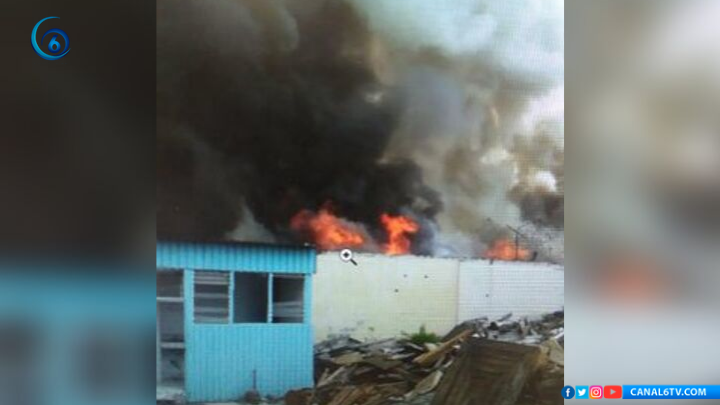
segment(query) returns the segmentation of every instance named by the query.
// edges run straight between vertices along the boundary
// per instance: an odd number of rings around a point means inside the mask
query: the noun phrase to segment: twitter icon
[[[589,399],[589,386],[576,386],[576,398],[579,399]]]

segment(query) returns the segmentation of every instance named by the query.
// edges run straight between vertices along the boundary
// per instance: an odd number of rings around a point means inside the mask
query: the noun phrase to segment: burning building
[[[325,207],[316,213],[306,210],[300,212],[294,216],[291,222],[291,228],[299,234],[311,240],[322,250],[339,250],[343,248],[352,248],[364,250],[379,250],[389,255],[407,254],[411,252],[411,237],[419,231],[419,225],[412,218],[400,215],[396,216],[384,213],[379,217],[385,242],[378,246],[375,241],[364,229],[361,225],[350,222],[334,215],[329,208]]]
[[[261,242],[278,245],[310,243],[323,252],[350,248],[360,253],[357,265],[344,263],[335,251],[318,254],[317,278],[313,276],[315,324],[327,335],[351,327],[358,334],[400,334],[399,326],[415,329],[424,324],[439,333],[459,320],[457,314],[518,309],[519,314],[544,305],[557,309],[562,297],[562,273],[548,264],[525,261],[562,260],[564,171],[563,111],[564,27],[562,2],[539,0],[459,0],[448,3],[430,0],[218,0],[210,2],[159,0],[157,4],[157,232],[161,240],[224,240]],[[306,322],[283,329],[302,335],[272,342],[271,358],[258,367],[259,378],[265,378],[282,354],[292,359],[285,363],[306,365],[309,334]],[[248,387],[254,365],[236,356],[222,377],[244,379],[223,386],[223,398],[239,394],[238,387]],[[240,325],[192,325],[191,331],[218,342],[220,333],[245,333]],[[204,267],[158,262],[160,268],[182,268],[185,276],[201,275],[201,281],[212,281],[209,273],[229,268]],[[221,265],[244,264],[229,270],[237,275],[266,261],[228,260]],[[199,376],[200,357],[187,357],[189,369]],[[227,298],[218,309],[224,321],[230,318]],[[242,345],[239,350],[254,363],[253,350]],[[264,272],[288,271],[280,261]],[[281,328],[268,320],[257,331]],[[212,351],[213,367],[226,361]],[[498,284],[510,293],[494,294]],[[302,267],[309,283],[311,271]],[[288,351],[284,341],[299,350]]]
[[[467,0],[442,5],[409,1],[215,1],[211,3],[158,1],[158,164],[158,237],[165,239],[222,239],[286,243],[314,243],[321,251],[347,247],[368,252],[529,260],[539,251],[541,259],[561,260],[564,179],[563,106],[563,9],[554,2],[494,2]],[[524,237],[518,240],[506,226],[526,226]]]

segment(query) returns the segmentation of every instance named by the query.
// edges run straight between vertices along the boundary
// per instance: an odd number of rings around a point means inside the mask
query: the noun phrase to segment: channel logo
[[[576,386],[576,398],[579,399],[589,399],[589,386]]]
[[[621,399],[623,394],[622,393],[623,391],[622,386],[612,385],[610,386],[605,386],[604,389],[604,397],[607,399]]]
[[[40,24],[47,20],[58,18],[60,17],[48,17],[39,21],[33,28],[31,36],[31,43],[34,50],[41,58],[48,60],[56,60],[65,56],[69,51],[69,39],[67,34],[60,29],[54,28],[48,30],[42,35],[39,45],[37,41],[37,32]],[[51,54],[46,53],[39,47],[43,45],[45,38],[49,34],[53,34],[47,45],[48,50]],[[60,35],[64,41],[64,46],[61,51],[61,45],[57,40]]]
[[[589,390],[589,397],[592,399],[599,399],[603,398],[603,387],[601,386],[591,386]]]

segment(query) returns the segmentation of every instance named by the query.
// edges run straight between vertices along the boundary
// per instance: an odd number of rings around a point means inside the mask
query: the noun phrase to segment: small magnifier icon
[[[344,249],[340,251],[340,259],[344,262],[350,262],[356,266],[357,266],[357,262],[354,259],[352,250],[348,249]]]

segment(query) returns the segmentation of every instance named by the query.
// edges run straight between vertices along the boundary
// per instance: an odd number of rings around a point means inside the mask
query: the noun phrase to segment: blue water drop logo
[[[44,59],[49,60],[56,60],[65,56],[69,51],[69,39],[66,33],[60,29],[54,28],[47,31],[42,36],[39,45],[36,37],[38,29],[41,23],[49,19],[60,18],[58,17],[47,17],[38,22],[33,29],[31,37],[31,41],[33,48],[38,55]],[[48,44],[48,50],[52,53],[60,53],[56,55],[51,55],[44,52],[40,47],[43,43],[45,38],[49,34],[57,34],[52,36]],[[65,44],[64,48],[60,50],[61,45],[57,40],[58,36],[62,37]]]

